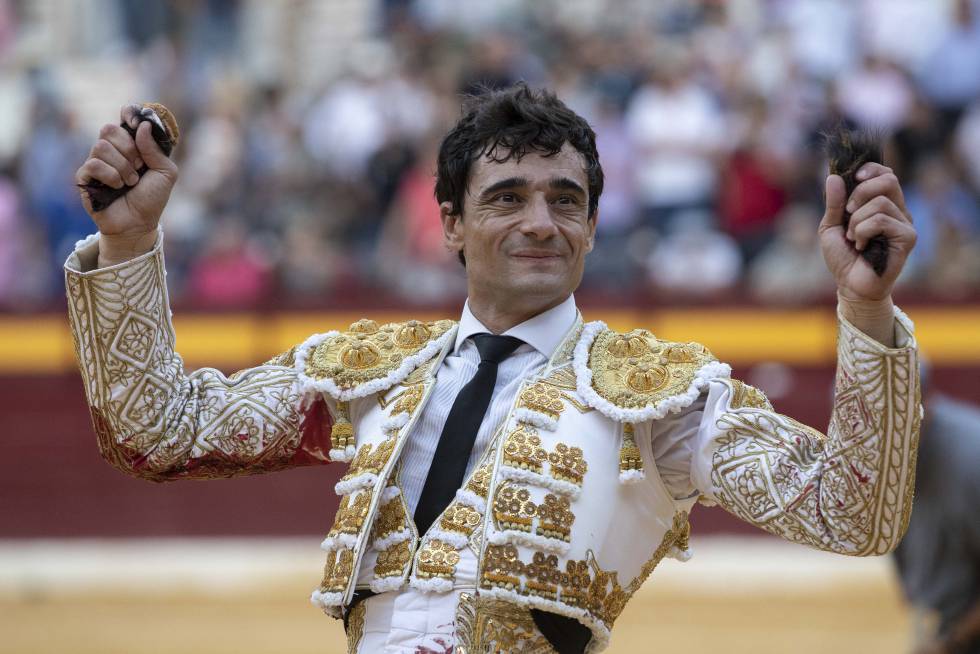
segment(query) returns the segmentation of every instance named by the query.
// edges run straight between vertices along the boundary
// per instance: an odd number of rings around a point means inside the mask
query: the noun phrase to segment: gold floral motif
[[[393,453],[396,443],[396,438],[389,438],[378,444],[375,450],[373,443],[365,443],[358,449],[347,472],[341,480],[348,480],[362,474],[368,473],[379,474],[383,469]]]
[[[344,592],[352,575],[354,554],[352,549],[343,548],[328,553],[324,569],[324,575],[319,590],[326,593]]]
[[[618,335],[614,338],[610,340],[606,346],[606,351],[612,356],[620,359],[640,357],[650,352],[651,350],[650,346],[647,342],[640,334],[632,333],[624,335]]]
[[[543,468],[543,463],[548,460],[548,454],[541,446],[541,440],[534,430],[523,424],[509,434],[504,444],[503,463],[506,465],[541,473]]]
[[[397,497],[379,506],[372,529],[370,540],[374,541],[408,528],[408,515],[401,497]]]
[[[425,542],[418,555],[417,576],[423,579],[435,578],[452,579],[455,573],[456,566],[460,560],[460,555],[456,549],[449,544],[437,539],[432,539]]]
[[[492,476],[493,466],[493,459],[489,458],[487,462],[477,468],[472,474],[465,486],[466,489],[485,499],[486,499],[489,493],[489,487]]]
[[[645,407],[671,396],[687,390],[699,368],[715,359],[704,347],[696,343],[672,343],[659,340],[646,330],[635,330],[623,335],[607,330],[597,336],[590,350],[589,366],[593,373],[592,387],[601,397],[618,406],[632,409]]]
[[[416,348],[425,344],[431,337],[432,330],[424,323],[414,320],[406,322],[397,332],[395,339],[396,344],[403,348]]]
[[[665,387],[669,380],[669,374],[667,368],[662,365],[651,363],[639,363],[627,374],[626,381],[628,386],[639,393],[648,394],[661,389]]]
[[[340,533],[347,534],[357,534],[363,525],[370,507],[371,495],[370,491],[358,491],[353,494],[342,496],[338,510],[328,536],[335,536]]]
[[[362,318],[350,325],[348,331],[355,334],[361,334],[368,335],[377,333],[379,330],[379,326],[376,321],[366,318]]]
[[[586,610],[610,629],[624,608],[629,598],[635,593],[673,545],[686,550],[689,526],[685,512],[674,515],[673,524],[652,556],[644,565],[640,574],[625,588],[620,586],[617,572],[602,569],[591,550],[584,560],[566,560],[564,570],[559,569],[557,556],[535,551],[529,564],[521,560],[517,547],[513,545],[489,545],[485,551],[480,586],[486,589],[501,588],[524,595],[534,595]]]
[[[447,531],[461,533],[469,537],[480,523],[482,518],[481,514],[472,507],[458,502],[453,502],[445,511],[440,518],[439,523],[440,528]]]
[[[559,442],[548,456],[551,466],[551,473],[553,478],[581,485],[587,469],[587,463],[585,462],[582,449],[574,446],[570,447],[563,443]]]
[[[625,423],[623,429],[623,438],[620,450],[620,471],[623,472],[631,470],[643,470],[643,464],[640,452],[635,440],[633,423]]]
[[[547,377],[540,382],[564,390],[576,391],[577,387],[577,380],[572,365],[564,365],[551,371]]]
[[[406,357],[416,354],[430,342],[446,333],[456,323],[446,320],[426,323],[414,321],[406,323],[388,323],[372,331],[374,326],[363,320],[353,324],[351,330],[335,336],[316,346],[307,358],[305,373],[313,379],[331,378],[340,389],[349,389],[368,381],[385,377],[400,366]]]
[[[374,574],[376,578],[384,578],[404,575],[407,567],[411,563],[412,549],[412,540],[405,540],[400,542],[393,544],[379,552],[374,569]]]
[[[393,407],[391,414],[392,416],[404,413],[412,414],[421,402],[424,394],[425,387],[421,384],[415,384],[407,388],[400,394]]]
[[[521,392],[517,406],[541,413],[557,421],[564,409],[564,404],[562,400],[562,393],[560,389],[543,382],[538,382],[528,387]]]
[[[349,612],[345,625],[345,629],[348,647],[347,650],[348,654],[358,654],[360,643],[363,637],[366,608],[366,603],[362,601],[356,604]]]
[[[539,518],[539,524],[535,531],[538,535],[570,542],[571,527],[576,518],[570,509],[570,502],[568,498],[562,497],[550,493],[545,496],[544,500],[537,508],[537,514]]]
[[[514,604],[510,602],[477,596],[469,593],[461,593],[457,607],[456,622],[456,654],[497,654],[519,652],[526,654],[555,654],[555,650],[537,628],[529,609]]]
[[[530,532],[533,520],[537,512],[537,506],[530,498],[530,492],[525,488],[520,488],[509,482],[503,482],[496,491],[493,506],[493,513],[496,526],[500,529],[506,529]]]
[[[340,359],[342,364],[347,368],[351,368],[357,370],[367,369],[376,366],[381,359],[381,355],[376,346],[369,342],[365,341],[356,341],[349,345],[341,352]]]
[[[764,394],[759,389],[732,378],[730,382],[733,391],[730,401],[730,405],[732,409],[749,408],[772,410],[772,406]]]

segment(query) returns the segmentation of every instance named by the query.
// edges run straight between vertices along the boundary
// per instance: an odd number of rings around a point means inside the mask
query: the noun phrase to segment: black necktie
[[[457,489],[461,486],[476,437],[490,402],[497,375],[498,364],[508,357],[524,342],[514,337],[493,335],[484,333],[472,336],[482,359],[475,374],[460,391],[454,401],[441,434],[414,516],[419,535],[424,534],[453,498]]]

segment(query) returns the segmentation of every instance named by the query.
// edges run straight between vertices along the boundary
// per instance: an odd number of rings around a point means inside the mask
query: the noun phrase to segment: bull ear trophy
[[[166,156],[170,157],[179,139],[179,129],[175,118],[172,112],[164,106],[158,103],[144,103],[137,115],[137,126],[145,121],[151,122],[151,132],[154,139]],[[79,185],[87,192],[93,211],[98,212],[104,210],[120,197],[124,195],[133,187],[126,185],[118,189],[113,188],[97,180],[92,180],[88,183]],[[136,129],[122,122],[121,126],[135,139]],[[137,173],[141,178],[147,172],[148,168],[145,164]]]
[[[856,177],[858,170],[866,163],[883,163],[882,133],[878,131],[866,130],[851,131],[842,124],[839,125],[823,134],[825,152],[829,162],[829,173],[841,176],[845,184],[845,197],[849,197],[858,184]],[[882,235],[878,235],[869,240],[861,255],[867,261],[878,276],[882,276],[887,267],[888,249],[888,240]],[[851,215],[845,208],[843,216],[843,230],[847,231]]]

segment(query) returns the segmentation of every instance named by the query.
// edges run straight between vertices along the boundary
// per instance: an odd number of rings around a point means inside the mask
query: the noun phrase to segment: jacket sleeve
[[[152,252],[118,265],[94,270],[98,247],[97,235],[79,243],[65,265],[69,320],[87,399],[101,454],[110,464],[128,474],[155,481],[227,477],[271,471],[295,466],[327,462],[330,444],[331,410],[323,396],[307,396],[302,393],[291,350],[268,363],[227,376],[209,367],[185,375],[181,358],[174,350],[175,339],[166,287],[161,235]]]
[[[907,528],[912,499],[921,410],[916,347],[910,321],[896,309],[896,348],[886,348],[839,317],[838,360],[832,417],[826,435],[774,411],[762,392],[735,380],[713,380],[709,386],[692,464],[692,480],[707,500],[716,502],[739,518],[790,541],[848,555],[880,555],[894,550]]]

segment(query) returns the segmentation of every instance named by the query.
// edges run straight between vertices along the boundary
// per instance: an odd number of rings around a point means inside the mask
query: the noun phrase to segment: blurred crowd
[[[434,158],[442,135],[458,116],[460,94],[522,80],[551,88],[594,125],[606,178],[596,249],[590,257],[583,292],[621,297],[713,302],[733,297],[775,304],[800,304],[827,297],[833,290],[816,242],[826,164],[820,134],[837,124],[880,130],[919,233],[918,246],[902,282],[909,291],[950,299],[975,298],[980,288],[980,6],[978,0],[667,0],[655,3],[626,0],[492,0],[462,4],[446,0],[388,0],[370,4],[370,31],[351,40],[335,61],[284,60],[259,77],[253,70],[256,14],[291,14],[301,24],[315,2],[102,0],[105,37],[76,55],[94,61],[124,55],[136,64],[144,97],[160,100],[176,113],[184,133],[176,155],[182,176],[164,216],[170,288],[177,301],[212,307],[250,307],[290,304],[327,306],[383,298],[403,303],[442,304],[465,293],[460,265],[444,250],[433,189]],[[95,139],[74,117],[72,100],[36,61],[14,72],[21,77],[30,124],[0,163],[0,305],[11,311],[52,304],[62,292],[59,267],[75,241],[93,230],[71,179]],[[0,1],[0,61],[10,68],[28,2]]]

